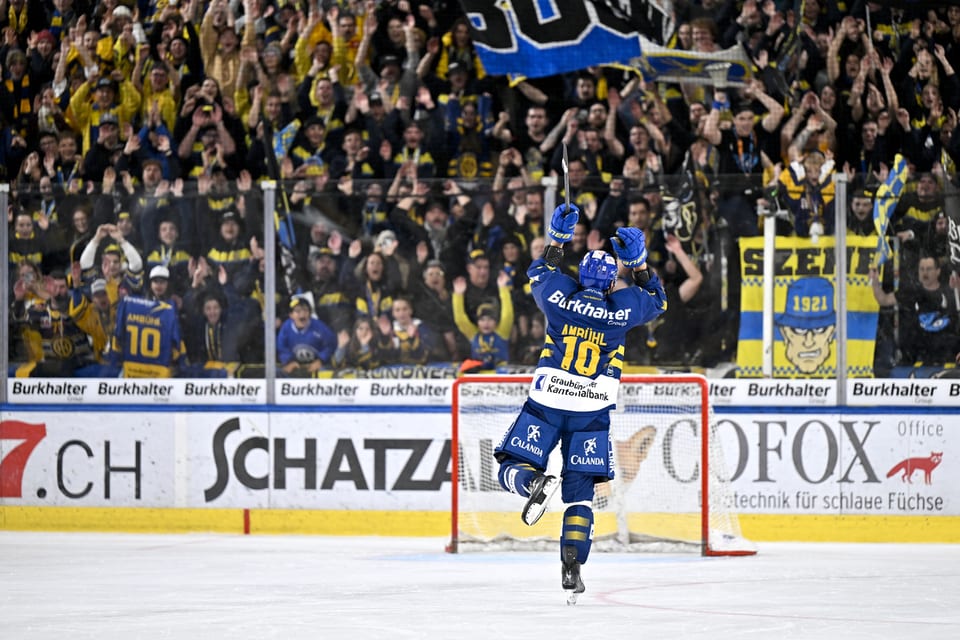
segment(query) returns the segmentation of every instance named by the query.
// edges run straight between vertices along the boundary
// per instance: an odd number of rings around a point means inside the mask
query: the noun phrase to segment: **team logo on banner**
[[[774,378],[836,378],[836,351],[846,347],[848,377],[872,377],[879,306],[874,296],[869,278],[869,269],[877,251],[877,238],[847,236],[848,257],[845,301],[838,306],[836,302],[836,276],[833,238],[820,238],[816,245],[808,238],[776,237],[773,366]],[[740,239],[742,280],[741,299],[741,317],[737,359],[739,377],[758,377],[762,376],[763,344],[763,237]],[[847,345],[838,345],[835,341],[837,314],[846,312]]]

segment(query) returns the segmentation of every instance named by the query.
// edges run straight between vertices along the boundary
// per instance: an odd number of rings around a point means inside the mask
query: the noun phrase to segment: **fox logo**
[[[589,455],[596,452],[597,448],[597,443],[596,438],[592,438],[584,441],[584,455]]]
[[[924,472],[924,483],[928,485],[931,484],[932,472],[942,461],[942,452],[931,452],[930,456],[925,458],[921,457],[909,458],[902,461],[895,465],[887,474],[887,479],[901,472],[901,481],[912,484],[912,474],[919,469]]]
[[[540,436],[540,429],[539,425],[530,424],[532,425],[528,425],[527,442],[539,442]]]

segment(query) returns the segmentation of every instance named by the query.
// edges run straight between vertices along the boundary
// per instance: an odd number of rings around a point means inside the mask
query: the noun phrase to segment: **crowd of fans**
[[[149,375],[231,375],[263,365],[263,307],[276,304],[278,366],[285,375],[314,375],[322,370],[449,362],[467,372],[538,362],[544,324],[527,291],[526,268],[543,251],[544,215],[567,196],[583,211],[563,266],[573,275],[585,251],[604,247],[619,224],[645,230],[651,262],[668,289],[669,312],[628,342],[627,362],[668,366],[713,366],[735,357],[739,305],[738,238],[761,233],[760,209],[779,209],[778,234],[814,237],[834,233],[834,175],[846,173],[851,189],[849,232],[872,236],[874,198],[899,153],[909,162],[910,178],[889,224],[899,270],[872,274],[876,298],[890,317],[877,348],[877,371],[915,362],[952,363],[959,351],[957,287],[947,239],[960,142],[955,132],[960,101],[960,7],[805,0],[800,16],[786,3],[769,0],[676,0],[665,15],[650,7],[651,37],[672,48],[702,53],[742,45],[755,64],[753,79],[738,87],[648,81],[622,68],[599,66],[545,78],[487,76],[459,4],[450,0],[30,0],[1,0],[0,169],[9,185],[10,357],[17,375],[136,375],[138,362],[160,366]],[[277,223],[278,264],[265,265],[263,225]],[[262,179],[277,180],[275,220],[263,216]],[[264,272],[277,269],[278,300],[264,300]],[[563,147],[568,147],[569,194],[560,179]]]

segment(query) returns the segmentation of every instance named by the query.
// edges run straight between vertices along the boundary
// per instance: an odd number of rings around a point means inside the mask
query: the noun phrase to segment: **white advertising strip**
[[[837,397],[836,390],[838,384],[833,380],[788,380],[750,379],[708,379],[708,391],[711,404],[715,406],[835,406]]]
[[[325,404],[371,406],[382,405],[418,406],[425,405],[450,405],[453,379],[345,379],[276,380],[276,402],[280,405],[308,405]]]
[[[7,381],[9,402],[13,404],[78,404],[167,405],[255,404],[264,404],[266,400],[266,381],[254,379],[129,379],[119,378],[97,379],[54,379],[14,378]]]
[[[847,401],[850,406],[946,406],[953,407],[960,406],[960,379],[855,379],[847,381]]]
[[[5,411],[0,422],[0,506],[176,507],[448,511],[450,503],[450,417],[443,413],[346,412],[342,413],[304,412],[141,413]],[[960,432],[942,418],[904,415],[776,414],[733,413],[716,416],[731,483],[732,510],[745,514],[960,516]],[[644,477],[688,484],[697,478],[696,462],[671,460],[669,438],[682,429],[668,429],[656,434],[655,452],[649,456],[631,490],[643,491]],[[484,474],[496,474],[492,461],[481,468]]]

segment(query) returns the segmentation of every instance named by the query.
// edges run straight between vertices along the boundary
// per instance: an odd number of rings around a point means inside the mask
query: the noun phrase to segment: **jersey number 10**
[[[161,348],[161,334],[158,329],[151,327],[141,327],[129,325],[127,327],[129,338],[129,356],[145,358],[158,358]]]
[[[564,357],[559,367],[565,371],[570,371],[572,366],[574,371],[582,376],[593,377],[600,365],[601,354],[599,346],[594,343],[575,336],[563,336]]]

